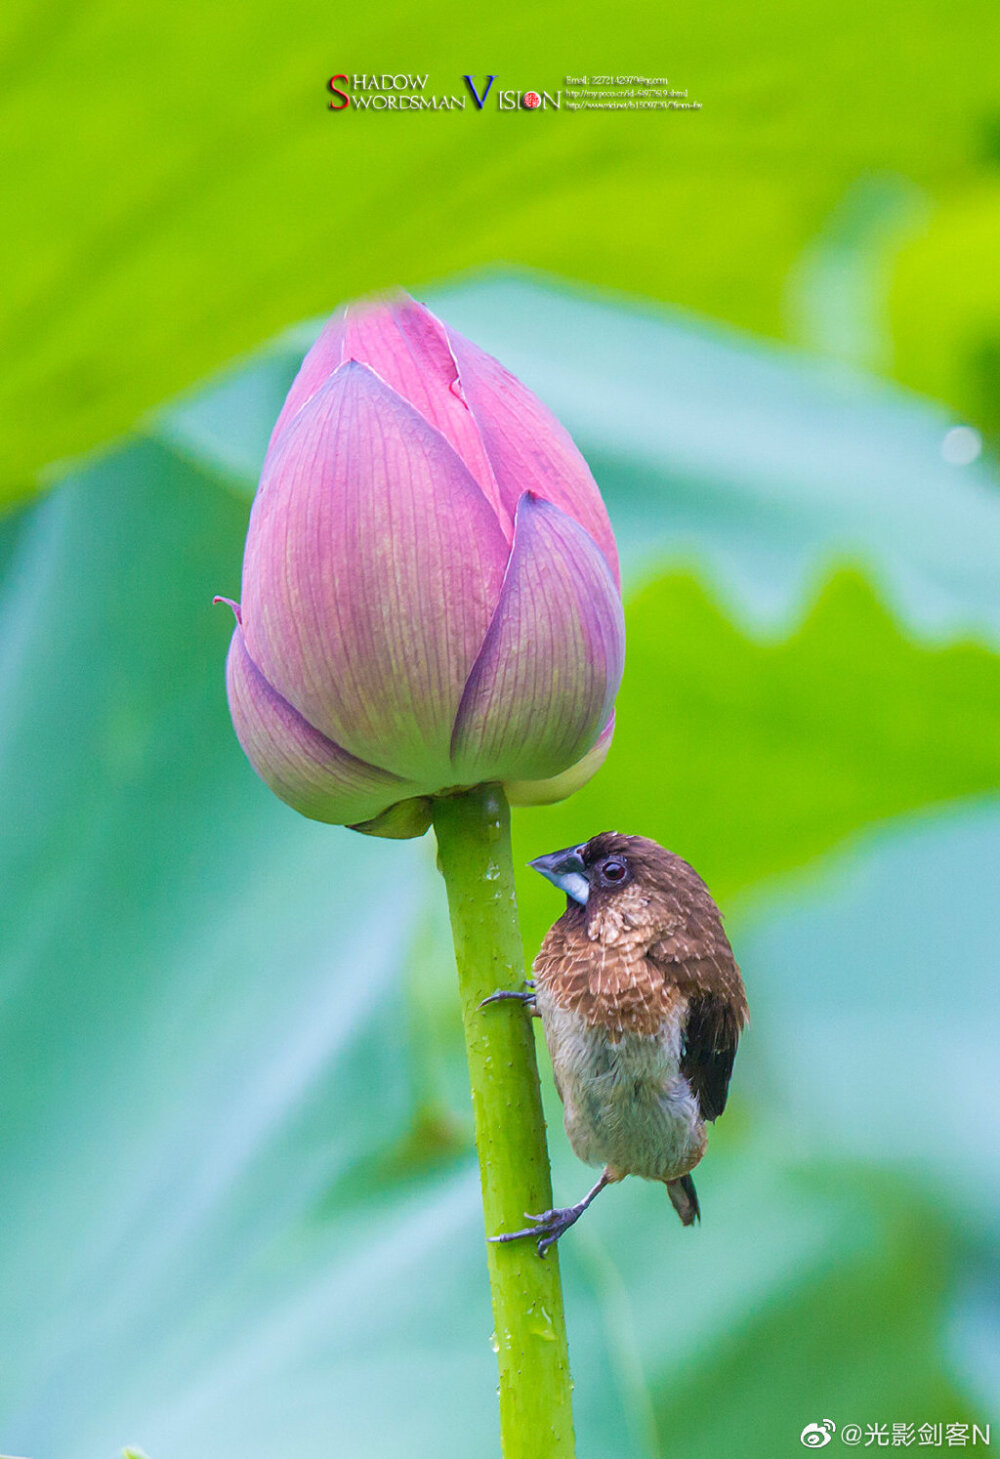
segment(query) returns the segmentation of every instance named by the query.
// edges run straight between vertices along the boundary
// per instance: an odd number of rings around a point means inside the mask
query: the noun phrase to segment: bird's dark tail
[[[700,1219],[700,1207],[694,1183],[690,1173],[679,1178],[666,1182],[669,1197],[684,1226],[689,1226]]]

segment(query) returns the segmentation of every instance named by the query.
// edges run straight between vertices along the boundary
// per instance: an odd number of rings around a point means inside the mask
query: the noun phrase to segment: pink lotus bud
[[[566,431],[535,396],[493,359],[403,294],[385,302],[356,305],[332,319],[302,363],[272,435],[249,525],[243,569],[243,594],[227,665],[229,702],[237,735],[254,768],[276,794],[307,816],[385,835],[410,836],[426,830],[433,796],[486,781],[501,781],[517,803],[561,799],[593,774],[606,754],[623,663],[624,633],[614,538],[596,484]]]

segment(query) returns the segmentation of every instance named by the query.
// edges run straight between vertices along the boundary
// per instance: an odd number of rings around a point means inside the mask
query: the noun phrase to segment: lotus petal
[[[460,459],[438,430],[367,367],[348,361],[301,409],[270,449],[251,516],[244,562],[242,614],[247,651],[265,678],[310,724],[347,751],[435,789],[450,783],[450,737],[462,695],[499,600],[509,544],[487,500]]]
[[[616,582],[620,587],[620,572],[614,536],[597,484],[568,432],[535,395],[494,358],[455,331],[446,330],[459,368],[462,391],[481,433],[505,507],[512,514],[523,492],[529,491],[555,504],[580,524],[600,548]]]
[[[624,657],[624,624],[620,596],[603,555],[587,532],[554,504],[526,493],[517,506],[514,543],[496,614],[468,682],[457,718],[451,751],[458,784],[493,779],[520,781],[546,779],[562,774],[591,750],[608,720],[621,677]]]
[[[444,325],[431,312],[402,292],[387,299],[352,305],[331,320],[305,358],[284,405],[272,436],[272,442],[340,365],[352,359],[367,366],[444,434],[490,502],[510,541],[513,529],[513,501],[509,508],[504,505],[479,430],[459,384],[459,372]]]
[[[346,308],[341,308],[327,321],[318,337],[305,356],[286,397],[270,437],[268,455],[272,452],[279,437],[302,408],[313,398],[345,360],[344,341],[346,330]]]
[[[351,825],[350,829],[364,834],[391,839],[407,839],[422,836],[431,825],[433,816],[433,797],[417,797],[395,803],[375,818]]]
[[[613,714],[593,748],[574,765],[561,774],[545,780],[509,781],[503,785],[509,804],[520,806],[532,806],[550,804],[566,799],[590,780],[602,766],[610,748],[614,730]]]
[[[415,789],[399,777],[353,757],[313,728],[292,706],[275,691],[249,658],[241,628],[236,624],[227,660],[227,689],[232,718],[239,742],[258,775],[281,799],[311,819],[338,824],[360,821],[375,817]]]

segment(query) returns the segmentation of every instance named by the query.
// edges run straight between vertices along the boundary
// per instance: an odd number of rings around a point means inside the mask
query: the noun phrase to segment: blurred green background
[[[0,1450],[37,1459],[107,1459],[134,1443],[155,1459],[463,1455],[495,1452],[495,1374],[468,1099],[444,898],[429,842],[381,843],[298,819],[256,781],[231,734],[221,674],[230,623],[211,595],[236,594],[247,513],[269,428],[319,318],[347,296],[402,283],[521,375],[571,428],[604,490],[623,554],[629,650],[615,743],[604,772],[571,802],[516,815],[517,861],[611,827],[654,835],[697,865],[724,906],[754,1011],[727,1109],[698,1177],[705,1222],[682,1232],[658,1188],[631,1181],[596,1206],[563,1247],[580,1459],[794,1455],[804,1424],[995,1421],[1000,1383],[1000,1096],[996,1085],[1000,723],[1000,101],[997,10],[987,4],[846,5],[831,18],[785,3],[586,16],[567,4],[456,18],[394,7],[334,19],[323,6],[11,6],[0,22],[5,193],[0,558],[0,1097]],[[323,84],[334,71],[430,71],[434,92],[457,92],[466,70],[519,90],[598,70],[665,74],[704,104],[698,114],[330,114]],[[557,1200],[576,1199],[588,1177],[569,1152],[542,1054]],[[519,885],[528,957],[560,904],[528,871]]]

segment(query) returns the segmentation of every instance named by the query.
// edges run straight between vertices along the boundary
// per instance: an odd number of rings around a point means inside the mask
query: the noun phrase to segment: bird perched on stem
[[[715,902],[699,875],[681,858],[648,838],[603,832],[584,844],[539,857],[530,864],[567,894],[567,908],[548,933],[533,964],[534,979],[527,992],[499,992],[485,1002],[516,999],[541,1019],[570,1143],[583,1162],[605,1168],[598,1182],[577,1205],[529,1216],[532,1226],[490,1238],[502,1242],[535,1237],[540,1257],[574,1223],[604,1187],[631,1174],[664,1182],[671,1201],[685,1227],[701,1217],[691,1171],[705,1154],[707,1125],[724,1111],[738,1040],[748,1018],[745,989]]]

